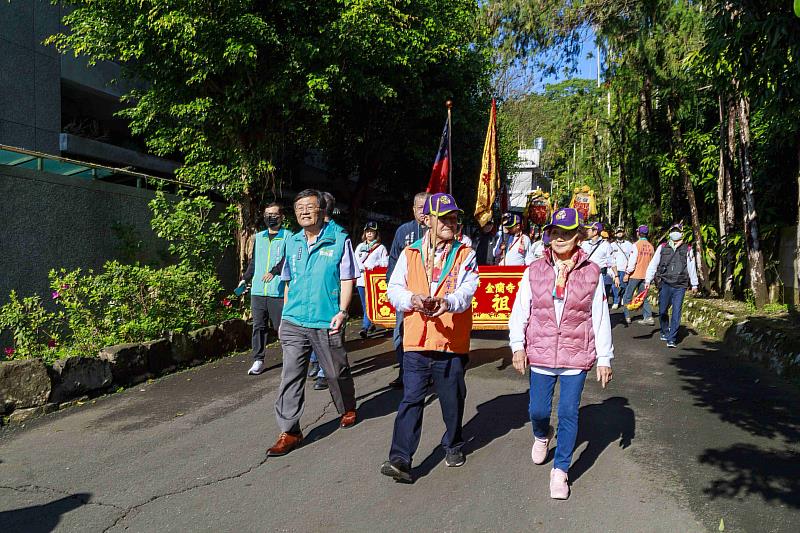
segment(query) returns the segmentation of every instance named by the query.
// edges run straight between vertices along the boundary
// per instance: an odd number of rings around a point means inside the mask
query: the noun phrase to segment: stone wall
[[[185,334],[173,334],[168,337],[142,343],[133,343],[106,347],[95,357],[72,357],[57,361],[49,368],[39,359],[0,362],[0,415],[7,416],[10,422],[21,422],[35,416],[54,411],[84,396],[97,396],[118,387],[136,384],[183,367],[197,365],[233,352],[244,351],[250,347],[251,327],[242,319],[233,319],[216,326],[205,327]]]

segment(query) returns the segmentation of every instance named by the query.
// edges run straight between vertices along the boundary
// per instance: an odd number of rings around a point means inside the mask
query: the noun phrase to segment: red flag
[[[450,131],[449,130],[449,121],[446,121],[442,135],[439,148],[434,163],[428,185],[425,191],[432,194],[437,193],[444,193],[448,192],[448,183],[450,167],[449,140]]]

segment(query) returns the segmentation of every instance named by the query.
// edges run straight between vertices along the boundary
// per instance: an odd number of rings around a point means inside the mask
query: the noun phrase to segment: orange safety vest
[[[637,251],[637,260],[634,271],[630,276],[631,278],[638,279],[645,279],[647,268],[654,255],[654,247],[648,240],[640,239],[635,244]]]
[[[461,313],[446,313],[436,318],[432,318],[415,311],[404,313],[403,347],[405,351],[433,351],[460,354],[465,354],[469,352],[472,323],[472,307]],[[436,292],[431,296],[442,297],[455,291],[457,287],[459,273],[462,265],[472,250],[456,241],[450,253],[455,255],[452,261],[446,261]],[[406,283],[408,290],[415,294],[426,294],[430,291],[427,275],[422,258],[421,249],[412,245],[404,250],[408,266]]]

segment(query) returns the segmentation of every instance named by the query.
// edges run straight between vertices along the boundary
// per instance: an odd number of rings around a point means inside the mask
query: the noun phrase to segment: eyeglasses
[[[308,214],[316,212],[320,210],[320,206],[295,206],[294,210],[296,214]]]

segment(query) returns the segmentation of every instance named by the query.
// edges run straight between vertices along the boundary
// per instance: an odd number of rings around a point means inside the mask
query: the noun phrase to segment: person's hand
[[[615,287],[619,288],[620,286],[620,281],[618,276],[615,276],[614,279],[614,283]]]
[[[269,282],[274,278],[274,274],[270,273],[272,272],[266,272],[262,278],[263,281],[268,283]]]
[[[523,350],[518,350],[513,353],[512,362],[514,368],[519,372],[524,375],[527,365],[527,353]]]
[[[692,295],[695,296],[698,294],[698,288],[696,287],[692,287],[691,290]]]
[[[329,329],[329,335],[333,335],[338,333],[346,320],[345,314],[340,311],[332,318]]]
[[[629,280],[629,274],[626,273],[623,278],[623,282],[627,283]]]
[[[444,298],[437,298],[437,306],[434,312],[430,316],[433,318],[440,316],[449,311],[450,306],[448,301]]]
[[[420,295],[416,294],[411,297],[411,305],[414,310],[422,313],[426,312],[424,305],[425,296]]]
[[[650,283],[645,283],[644,288],[645,292],[646,291],[649,289],[650,285]]]
[[[611,367],[603,366],[596,366],[597,381],[601,383],[601,387],[605,389],[607,384],[612,380],[613,374]]]

